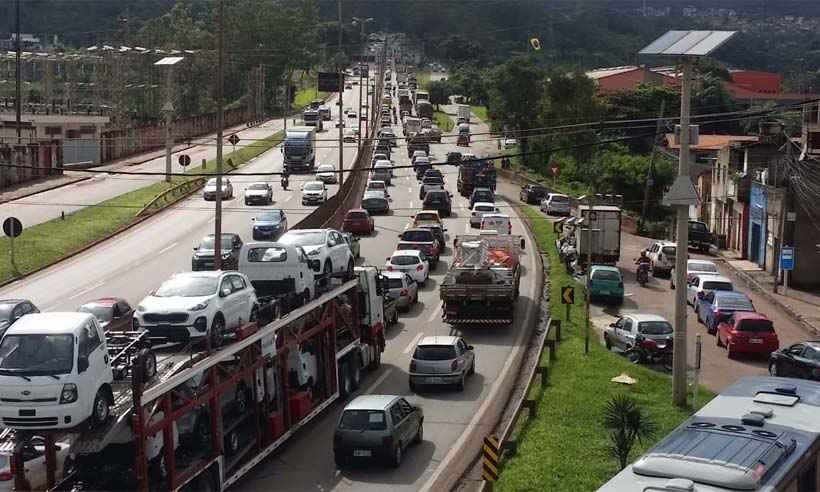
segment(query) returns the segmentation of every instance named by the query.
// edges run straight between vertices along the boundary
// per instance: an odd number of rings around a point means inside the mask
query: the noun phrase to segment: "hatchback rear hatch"
[[[456,371],[457,365],[455,347],[451,345],[418,345],[413,355],[412,364],[415,367],[410,371],[417,374],[450,374]]]

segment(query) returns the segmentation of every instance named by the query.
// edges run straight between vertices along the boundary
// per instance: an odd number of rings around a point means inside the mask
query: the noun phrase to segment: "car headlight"
[[[138,312],[142,312],[146,311],[146,309],[143,305],[139,304],[136,309]]]
[[[77,401],[78,396],[77,387],[74,383],[68,383],[63,386],[61,393],[60,400],[60,404],[69,404]]]
[[[226,259],[230,258],[231,254],[229,253],[223,253],[222,255],[222,259]]]
[[[309,256],[318,256],[320,253],[320,251],[318,250],[312,250],[306,254]]]
[[[195,311],[200,311],[206,309],[208,305],[208,301],[204,301],[190,308],[190,310]]]

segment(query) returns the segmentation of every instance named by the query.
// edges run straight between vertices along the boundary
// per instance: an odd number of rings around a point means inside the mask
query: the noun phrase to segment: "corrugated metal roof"
[[[621,66],[619,67],[612,67],[596,69],[586,72],[586,76],[591,79],[595,80],[608,77],[619,74],[631,72],[639,69],[641,67],[635,66]]]
[[[651,43],[639,52],[639,54],[658,55],[669,55],[702,56],[709,54],[724,43],[734,35],[737,31],[675,31],[673,30],[666,33]]]
[[[705,135],[701,134],[699,137],[699,144],[689,146],[693,150],[719,150],[733,142],[756,142],[760,139],[756,136],[742,135]],[[667,147],[671,149],[680,149],[679,145],[674,143],[674,134],[670,133],[666,135]]]

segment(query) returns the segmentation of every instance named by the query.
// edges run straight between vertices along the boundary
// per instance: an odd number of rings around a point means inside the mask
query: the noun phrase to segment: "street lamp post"
[[[165,85],[166,97],[166,101],[162,108],[165,118],[165,146],[166,168],[166,173],[165,182],[171,183],[172,165],[172,149],[173,145],[172,128],[172,124],[174,111],[173,100],[173,80],[172,67],[184,59],[181,57],[165,57],[158,61],[153,65],[157,66],[166,67],[166,81]]]
[[[673,352],[673,404],[683,407],[687,405],[687,346],[686,277],[686,265],[688,257],[688,215],[690,206],[698,203],[699,199],[689,174],[690,146],[690,121],[693,62],[696,58],[706,56],[724,43],[736,33],[733,31],[669,31],[639,52],[646,55],[675,56],[680,58],[682,67],[680,126],[680,145],[678,175],[671,188],[663,200],[665,205],[674,207],[676,211],[677,231],[676,239],[678,251],[675,262],[675,282],[678,287],[675,291],[675,318]]]
[[[224,0],[219,0],[217,48],[218,59],[217,66],[217,87],[216,94],[217,110],[216,183],[214,237],[214,270],[220,270],[222,257],[221,244],[222,222],[222,190],[224,111]]]

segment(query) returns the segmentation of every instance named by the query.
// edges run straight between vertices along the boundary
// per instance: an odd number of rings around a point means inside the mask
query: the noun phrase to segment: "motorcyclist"
[[[642,265],[646,265],[648,269],[650,264],[650,260],[648,256],[647,255],[646,251],[641,251],[640,257],[635,261],[635,264],[638,265],[637,272],[640,273]]]
[[[289,182],[289,174],[287,171],[283,171],[281,177],[281,185],[283,189],[283,190],[287,190]]]

